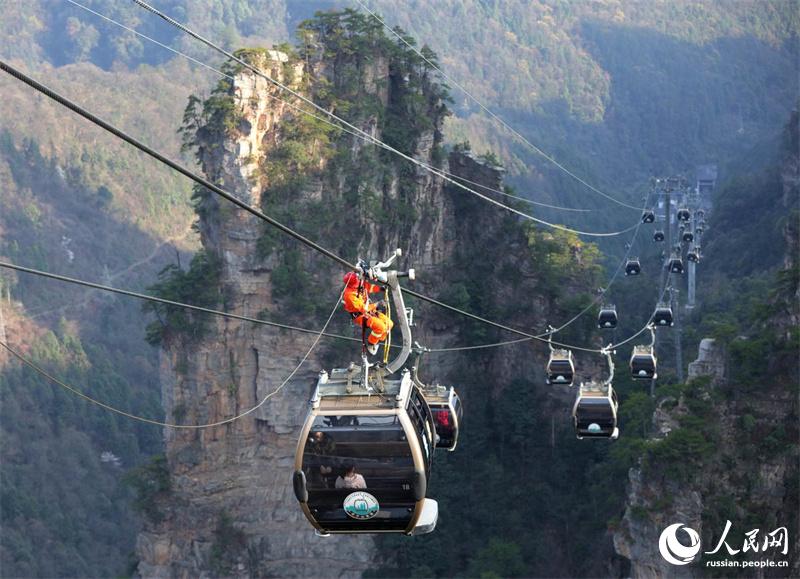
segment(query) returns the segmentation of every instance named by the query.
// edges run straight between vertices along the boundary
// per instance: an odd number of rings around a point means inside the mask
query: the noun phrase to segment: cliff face
[[[790,448],[780,446],[796,439],[797,395],[784,385],[778,388],[766,386],[757,397],[747,396],[735,401],[722,401],[711,389],[701,388],[692,395],[715,401],[709,415],[703,418],[706,424],[713,425],[713,453],[698,462],[688,455],[674,456],[672,461],[685,463],[691,471],[686,477],[667,472],[667,464],[650,464],[630,470],[625,514],[613,537],[616,553],[627,561],[623,568],[623,575],[638,578],[663,577],[697,577],[709,575],[707,554],[686,567],[672,565],[659,555],[659,536],[667,526],[680,522],[701,534],[703,552],[715,549],[728,519],[734,527],[728,542],[734,549],[742,550],[743,532],[759,528],[761,542],[766,533],[782,526],[789,527],[790,555],[797,549],[796,537],[793,533],[797,508],[796,486],[797,482],[796,455]],[[665,445],[692,413],[687,407],[687,400],[682,397],[667,411],[662,404],[654,415],[656,437],[651,444]],[[741,554],[730,559],[782,559],[773,551],[768,554]],[[777,433],[785,436],[787,442],[768,440]]]
[[[365,538],[338,537],[324,540],[315,536],[302,518],[288,482],[299,427],[312,378],[321,364],[314,355],[282,392],[253,415],[224,427],[195,431],[164,430],[172,490],[162,505],[164,521],[149,526],[139,537],[137,548],[140,575],[194,577],[227,574],[238,576],[356,576],[372,558],[371,542]],[[251,324],[214,320],[207,339],[190,347],[169,348],[162,355],[163,399],[167,416],[189,423],[205,423],[220,420],[253,406],[287,377],[311,342],[301,335],[276,333]],[[248,203],[259,206],[263,187],[252,177],[259,159],[277,139],[277,126],[287,113],[285,105],[269,97],[278,93],[266,80],[249,73],[238,74],[230,91],[240,122],[228,139],[202,150],[201,161],[207,176]],[[272,305],[270,273],[275,266],[274,257],[259,257],[257,246],[263,227],[257,218],[205,199],[200,224],[203,247],[221,259],[221,281],[229,311],[253,317]],[[282,55],[275,53],[255,63],[284,83]]]
[[[787,128],[787,155],[780,166],[785,214],[785,265],[769,298],[764,296],[761,312],[769,313],[755,316],[753,327],[742,327],[727,349],[714,339],[702,339],[697,360],[689,364],[690,384],[679,393],[660,400],[653,418],[655,438],[651,439],[640,468],[630,469],[625,514],[613,537],[616,553],[623,558],[622,575],[634,577],[683,577],[708,576],[715,570],[705,564],[728,555],[724,548],[715,555],[703,555],[688,566],[672,566],[659,553],[659,535],[669,524],[680,523],[699,532],[703,553],[715,549],[729,519],[733,528],[726,542],[739,552],[728,560],[788,560],[788,567],[767,571],[765,576],[797,576],[800,569],[798,530],[798,396],[797,322],[799,314],[796,256],[800,250],[797,233],[798,172],[796,111]],[[788,527],[788,556],[781,556],[778,551],[741,553],[745,533],[759,528],[758,540],[778,527]],[[747,569],[725,568],[723,575],[753,576]]]
[[[465,193],[444,188],[440,180],[361,141],[312,122],[273,97],[280,93],[273,85],[245,70],[236,70],[235,82],[221,84],[192,125],[198,157],[207,176],[251,205],[260,205],[269,213],[347,258],[378,258],[397,247],[404,249],[403,264],[417,268],[416,289],[447,300],[474,276],[480,276],[488,288],[470,299],[481,299],[485,311],[503,314],[522,298],[542,304],[529,245],[531,233],[506,213],[487,209]],[[358,576],[373,564],[377,549],[371,537],[316,538],[297,505],[289,483],[297,435],[318,370],[341,365],[358,358],[357,346],[321,344],[281,393],[253,414],[224,427],[194,431],[165,430],[171,492],[157,502],[163,519],[149,522],[138,539],[139,573],[143,576]],[[502,169],[462,151],[443,159],[441,125],[446,112],[440,90],[419,61],[408,65],[409,55],[368,36],[374,46],[348,59],[323,30],[315,30],[314,42],[305,45],[303,59],[272,52],[249,53],[247,57],[269,74],[350,117],[359,127],[422,160],[493,188],[502,185]],[[285,320],[320,328],[340,292],[342,271],[294,242],[275,235],[256,218],[197,193],[203,248],[221,263],[220,285],[226,311]],[[284,380],[313,341],[313,336],[284,333],[229,320],[213,320],[202,340],[165,342],[161,375],[166,416],[187,424],[218,421],[251,407]],[[462,319],[415,303],[415,338],[430,346],[456,345],[464,337]],[[541,376],[543,359],[529,354],[524,344],[482,357],[480,372],[493,372],[498,385],[523,376]],[[425,374],[444,381],[470,364],[468,356],[438,357]],[[528,308],[514,320],[518,327],[542,327],[538,308]],[[344,314],[335,318],[341,332],[350,333]],[[503,276],[511,272],[518,278],[512,285]],[[493,334],[483,334],[480,341],[492,341]]]

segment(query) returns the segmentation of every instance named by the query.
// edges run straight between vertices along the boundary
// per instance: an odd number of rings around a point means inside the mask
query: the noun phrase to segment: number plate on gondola
[[[368,493],[359,491],[352,493],[345,498],[343,505],[344,510],[349,517],[360,520],[365,520],[374,517],[379,511],[379,504],[376,498],[372,495]]]

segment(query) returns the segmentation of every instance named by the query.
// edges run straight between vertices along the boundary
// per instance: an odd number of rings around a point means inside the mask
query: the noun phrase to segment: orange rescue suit
[[[381,292],[381,286],[364,282],[360,292],[358,284],[350,285],[345,288],[343,299],[345,310],[352,315],[354,324],[360,327],[366,326],[370,331],[367,337],[368,342],[374,345],[385,340],[393,326],[391,319],[383,313],[376,311],[376,304],[368,303],[367,294]]]

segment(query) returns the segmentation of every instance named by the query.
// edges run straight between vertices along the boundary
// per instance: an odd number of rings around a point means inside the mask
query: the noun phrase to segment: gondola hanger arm
[[[609,369],[609,375],[608,379],[604,383],[606,386],[611,385],[613,381],[615,368],[612,355],[616,353],[613,348],[613,344],[609,343],[606,347],[601,349],[601,352],[606,358]]]

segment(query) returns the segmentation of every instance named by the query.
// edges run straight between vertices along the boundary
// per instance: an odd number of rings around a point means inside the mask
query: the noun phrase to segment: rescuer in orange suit
[[[355,325],[367,328],[371,331],[367,334],[368,350],[373,356],[377,351],[379,343],[385,340],[393,326],[391,319],[379,309],[378,305],[368,301],[368,293],[375,293],[381,291],[381,287],[365,281],[361,282],[355,272],[348,272],[343,279],[346,287],[343,295],[344,308],[352,317]]]

